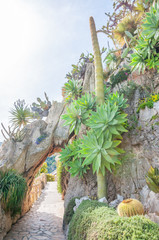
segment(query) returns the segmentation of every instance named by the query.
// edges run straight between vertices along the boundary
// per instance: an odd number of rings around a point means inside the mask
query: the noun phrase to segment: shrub
[[[69,224],[74,214],[74,210],[73,209],[76,204],[75,203],[75,199],[80,199],[77,197],[73,197],[75,198],[72,198],[68,204],[68,205],[65,211],[63,221],[64,226]]]
[[[13,170],[8,170],[5,172],[0,171],[0,193],[2,205],[5,211],[6,212],[8,212],[12,215],[10,216],[15,216],[16,214],[21,212],[21,206],[27,189],[27,185],[25,179],[20,175]]]
[[[83,201],[72,218],[70,225],[68,236],[68,240],[108,240],[106,239],[113,240],[140,240],[138,239],[145,240],[159,240],[159,226],[148,219],[142,216],[136,216],[128,218],[126,217],[121,217],[117,216],[117,213],[115,209],[107,207],[104,203],[100,203],[96,201]]]
[[[51,182],[55,181],[55,176],[51,174],[46,174],[47,178],[47,182]]]
[[[63,191],[62,186],[62,175],[63,167],[61,162],[59,160],[57,163],[57,189],[58,193],[61,193],[61,195]]]
[[[112,88],[116,87],[114,86],[116,85],[126,80],[127,80],[128,77],[130,73],[130,70],[128,69],[124,70],[120,70],[116,75],[112,74],[114,75],[111,75],[110,79]]]
[[[47,163],[45,162],[44,162],[40,170],[40,173],[48,173],[47,167]]]
[[[159,94],[155,94],[153,95],[152,95],[149,97],[143,99],[139,101],[139,105],[137,111],[138,114],[140,110],[141,109],[145,109],[146,105],[149,109],[153,108],[154,104],[155,101],[156,103],[159,99]]]

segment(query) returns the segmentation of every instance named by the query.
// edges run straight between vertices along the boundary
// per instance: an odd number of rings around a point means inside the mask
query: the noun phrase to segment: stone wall
[[[0,240],[3,240],[3,238],[6,234],[11,228],[12,224],[13,224],[21,217],[27,212],[29,211],[33,204],[38,198],[41,194],[42,189],[44,189],[46,184],[47,184],[47,179],[45,174],[44,173],[39,176],[40,177],[35,178],[30,193],[27,193],[24,202],[23,202],[21,215],[19,214],[15,216],[17,217],[11,218],[10,214],[6,214],[2,208],[1,203],[0,206]]]

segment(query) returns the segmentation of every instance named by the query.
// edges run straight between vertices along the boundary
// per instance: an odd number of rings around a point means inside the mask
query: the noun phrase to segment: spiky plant
[[[78,134],[82,123],[86,123],[85,122],[87,119],[89,115],[89,111],[87,111],[84,109],[79,105],[78,105],[76,101],[72,103],[67,109],[67,113],[63,115],[62,114],[62,119],[66,120],[65,121],[64,126],[65,126],[69,125],[70,127],[70,132],[71,134],[74,130],[75,135],[77,135]]]
[[[27,189],[27,185],[25,179],[14,170],[8,170],[5,172],[0,171],[0,194],[2,197],[1,199],[2,205],[5,211],[10,213],[12,215],[10,216],[15,216],[16,214],[21,212],[21,206]]]
[[[10,122],[11,122],[13,127],[16,128],[21,128],[23,125],[23,127],[30,122],[32,118],[32,114],[31,114],[30,110],[26,104],[24,100],[19,100],[14,103],[14,109],[13,107],[10,111],[11,116],[10,117]]]
[[[78,80],[71,79],[66,83],[65,83],[63,88],[64,96],[65,101],[69,103],[78,98],[81,94],[82,89],[81,82],[82,81]]]
[[[131,33],[133,36],[136,29],[137,29],[137,25],[138,25],[140,21],[140,17],[136,16],[138,15],[131,16],[133,15],[128,15],[122,19],[120,23],[119,23],[114,31],[113,30],[114,37],[119,45],[122,46],[125,44],[125,40],[124,37],[126,37],[125,31],[127,31]]]
[[[159,169],[151,167],[148,172],[146,178],[146,182],[150,190],[156,193],[159,193]]]
[[[136,215],[144,215],[144,208],[141,202],[135,199],[125,199],[127,200],[123,200],[118,206],[117,211],[119,215],[119,216],[124,217],[130,217]]]

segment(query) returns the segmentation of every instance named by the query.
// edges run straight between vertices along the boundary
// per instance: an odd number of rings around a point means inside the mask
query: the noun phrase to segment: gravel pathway
[[[3,240],[65,240],[62,230],[63,205],[63,200],[62,202],[61,197],[57,192],[57,183],[55,182],[49,182],[46,186],[38,200],[35,203],[29,212],[19,220],[18,221],[17,223],[13,225],[11,230],[10,231]]]

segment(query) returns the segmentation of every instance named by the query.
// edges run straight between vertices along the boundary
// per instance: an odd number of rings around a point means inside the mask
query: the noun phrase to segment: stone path
[[[4,239],[5,240],[64,240],[65,238],[62,231],[63,204],[63,200],[62,202],[61,197],[57,192],[56,187],[57,183],[55,182],[49,182],[46,186],[38,200],[35,203],[29,212],[23,217],[14,225],[13,225],[11,230]]]

